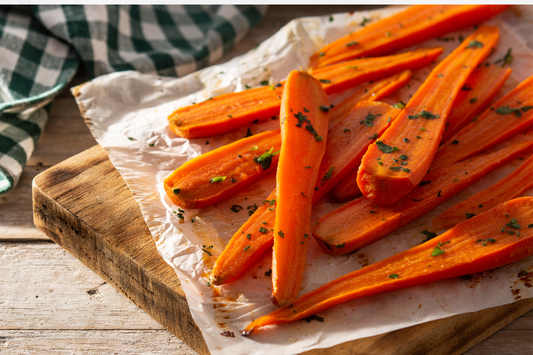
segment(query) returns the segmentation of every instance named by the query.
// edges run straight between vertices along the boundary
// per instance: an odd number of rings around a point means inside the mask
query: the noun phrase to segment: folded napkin
[[[34,6],[0,6],[0,194],[8,191],[15,186],[28,159],[31,155],[47,120],[51,101],[71,80],[81,62],[90,78],[116,71],[131,70],[168,76],[182,76],[212,64],[219,59],[257,23],[266,12],[267,5],[144,5],[139,6],[113,5],[38,5]]]

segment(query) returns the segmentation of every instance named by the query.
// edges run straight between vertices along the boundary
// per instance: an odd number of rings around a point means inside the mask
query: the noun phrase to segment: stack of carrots
[[[429,48],[398,54],[391,52],[464,27],[475,25],[505,10],[508,6],[462,5],[417,6],[368,25],[322,48],[310,58],[310,71],[292,71],[285,82],[219,96],[201,103],[179,109],[169,116],[169,126],[177,135],[188,138],[209,137],[279,115],[280,129],[247,137],[191,160],[174,171],[164,182],[167,195],[178,207],[199,208],[224,200],[272,171],[276,171],[276,188],[234,235],[216,262],[211,277],[214,286],[236,281],[266,250],[273,250],[272,273],[272,300],[280,309],[256,320],[244,329],[243,336],[262,326],[296,321],[352,299],[432,281],[474,273],[502,266],[533,254],[533,197],[520,197],[533,183],[530,175],[533,168],[533,140],[514,143],[516,134],[530,134],[533,123],[533,75],[488,108],[490,102],[512,72],[504,66],[513,59],[505,59],[502,66],[481,64],[498,43],[499,29],[481,25],[434,68],[408,103],[391,106],[379,101],[407,83],[412,75],[411,70],[430,64],[442,53],[443,48]],[[353,252],[374,242],[428,212],[494,170],[518,158],[527,158],[520,167],[500,182],[435,217],[432,222],[436,228],[452,228],[423,244],[341,277],[298,298],[309,243],[313,237],[326,254],[339,255]],[[329,193],[334,201],[345,201],[363,195],[328,214],[311,228],[312,205]],[[361,89],[335,107],[330,104],[328,96],[362,84]],[[488,149],[503,141],[505,147],[490,154],[482,154]]]

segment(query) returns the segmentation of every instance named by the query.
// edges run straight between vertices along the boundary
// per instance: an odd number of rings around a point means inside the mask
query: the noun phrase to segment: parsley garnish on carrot
[[[396,151],[400,151],[401,150],[394,146],[394,147],[389,146],[381,141],[376,141],[376,144],[379,150],[385,153],[392,153]]]

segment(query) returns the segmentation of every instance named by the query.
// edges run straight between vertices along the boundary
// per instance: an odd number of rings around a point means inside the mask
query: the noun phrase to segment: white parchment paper
[[[325,322],[300,322],[278,326],[270,326],[246,338],[238,334],[252,320],[276,309],[270,302],[271,280],[265,274],[271,267],[271,253],[267,253],[239,280],[227,286],[215,287],[207,285],[209,270],[233,234],[248,217],[248,207],[261,204],[275,186],[275,173],[243,190],[228,200],[206,208],[184,210],[182,221],[178,216],[179,210],[165,195],[162,182],[171,172],[189,159],[245,136],[248,127],[217,137],[189,140],[177,137],[167,128],[167,116],[178,108],[224,93],[243,90],[245,85],[254,87],[266,80],[273,84],[285,78],[292,69],[307,68],[309,56],[325,44],[358,29],[363,17],[376,20],[402,9],[395,7],[376,11],[334,15],[331,22],[328,16],[297,19],[291,22],[257,48],[224,64],[207,68],[180,79],[145,75],[135,72],[121,72],[99,77],[81,86],[76,98],[79,107],[97,141],[106,149],[112,162],[125,180],[138,203],[161,255],[175,270],[182,283],[192,315],[202,332],[211,354],[293,354],[316,348],[323,348],[358,338],[370,336],[453,315],[511,303],[519,299],[533,297],[533,292],[518,275],[521,269],[533,271],[533,258],[529,257],[517,263],[462,279],[458,278],[422,285],[352,301],[320,313]],[[489,175],[423,217],[403,227],[382,240],[353,254],[333,257],[324,254],[313,239],[310,243],[305,274],[300,295],[308,292],[337,277],[417,245],[426,237],[420,233],[424,229],[435,231],[431,224],[431,218],[456,203],[493,184],[521,164],[515,161]],[[493,63],[504,56],[509,47],[513,49],[512,74],[496,99],[502,96],[527,77],[533,74],[532,25],[526,14],[531,7],[512,7],[486,23],[500,27],[501,35],[500,44],[485,62]],[[413,81],[385,101],[391,103],[408,100],[433,67],[427,67],[414,71]],[[455,39],[447,42],[434,39],[403,51],[426,47],[444,46],[446,50],[441,59],[457,46],[459,35],[468,36],[474,29],[470,28],[445,35]],[[341,205],[329,203],[326,195],[313,209],[313,223],[326,213]],[[253,133],[279,128],[279,120],[249,126]],[[349,93],[329,97],[334,104]],[[245,209],[236,213],[230,210],[232,205],[240,205]],[[212,257],[202,251],[204,245],[211,248]],[[236,337],[221,336],[223,331],[232,331]],[[518,135],[515,140],[531,139],[531,135]]]

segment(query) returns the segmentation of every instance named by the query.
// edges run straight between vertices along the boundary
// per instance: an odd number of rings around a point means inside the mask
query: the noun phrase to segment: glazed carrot
[[[512,69],[503,69],[497,66],[490,66],[477,68],[468,79],[454,102],[452,110],[445,126],[445,129],[441,140],[441,144],[445,142],[452,136],[468,123],[485,108],[507,79]],[[331,194],[333,201],[340,202],[346,201],[361,194],[361,190],[357,184],[357,176],[358,172],[357,169],[347,175],[347,177],[337,185]],[[459,155],[458,151],[455,151],[455,156]]]
[[[325,153],[320,166],[315,185],[319,190],[314,191],[312,202],[316,203],[324,194],[328,192],[350,167],[358,165],[362,156],[373,139],[374,134],[380,134],[389,124],[389,118],[394,119],[399,110],[383,103],[362,101],[349,112],[347,116],[329,129]],[[211,277],[211,282],[216,285],[228,283],[239,277],[267,250],[272,246],[274,233],[270,228],[275,222],[277,194],[275,189],[263,204],[234,235],[215,263]],[[252,246],[245,254],[241,251],[248,246]],[[330,179],[323,179],[327,174]],[[260,232],[261,226],[266,228]],[[329,171],[333,166],[333,170]]]
[[[360,165],[361,159],[370,144],[386,130],[392,120],[394,120],[401,110],[384,103],[378,102],[361,101],[350,111],[332,127],[328,131],[328,141],[325,154],[321,162],[313,196],[313,202],[315,203],[340,182],[352,171]]]
[[[474,69],[491,51],[496,44],[500,34],[496,27],[482,26],[455,49],[451,54],[438,64],[413,96],[397,118],[375,144],[371,145],[362,160],[358,174],[357,183],[363,195],[377,203],[384,204],[395,203],[412,190],[423,178],[426,173],[437,150],[444,127],[455,98]],[[409,167],[402,167],[393,165],[400,155],[409,157]]]
[[[466,200],[448,209],[432,219],[433,226],[438,229],[451,228],[455,225],[486,211],[491,209],[499,204],[519,196],[525,191],[533,186],[533,179],[531,175],[533,171],[533,155],[513,172],[495,184],[483,190]]]
[[[371,82],[361,88],[356,92],[339,104],[330,110],[330,121],[329,126],[331,127],[335,125],[337,121],[347,115],[350,110],[360,101],[378,101],[394,92],[409,82],[412,76],[412,73],[410,69],[376,81]]]
[[[305,258],[309,241],[312,200],[313,191],[319,168],[317,162],[321,161],[325,151],[329,119],[329,101],[319,81],[306,72],[292,71],[288,77],[282,100],[280,115],[282,145],[276,178],[277,202],[275,218],[272,275],[273,288],[272,299],[274,304],[282,306],[297,298],[305,266]]]
[[[482,114],[477,119],[466,126],[439,148],[431,165],[432,170],[465,159],[478,153],[492,146],[525,129],[533,124],[533,75],[525,80],[510,92]]]
[[[452,110],[447,120],[440,144],[445,143],[463,127],[482,112],[489,104],[492,99],[504,84],[511,72],[510,68],[505,69],[495,65],[476,68],[465,83],[454,102]]]
[[[170,129],[179,136],[190,138],[206,137],[228,132],[251,123],[268,119],[279,114],[282,93],[284,88],[284,82],[273,85],[261,87],[234,93],[224,94],[193,105],[180,108],[172,113],[168,118]],[[386,57],[357,60],[341,65],[323,68],[312,75],[320,79],[327,94],[333,94],[365,82],[379,79],[407,69],[415,69],[429,64],[443,52],[442,47],[432,49],[422,49]]]
[[[325,252],[329,254],[341,255],[349,253],[371,244],[393,231],[423,215],[495,169],[524,154],[530,154],[533,142],[526,142],[509,146],[494,153],[475,157],[467,161],[457,163],[431,172],[426,175],[423,182],[402,199],[395,204],[379,205],[369,199],[363,197],[350,202],[342,207],[324,216],[313,229],[313,235]]]
[[[495,208],[460,224],[443,234],[431,240],[368,266],[340,277],[302,296],[292,303],[252,322],[242,331],[242,335],[248,335],[255,329],[268,325],[287,323],[305,318],[350,300],[420,284],[476,273],[500,267],[522,259],[533,254],[533,229],[530,224],[533,219],[533,197],[524,197],[503,203]]]
[[[187,208],[201,208],[226,199],[275,169],[278,161],[278,155],[281,145],[280,130],[261,133],[242,139],[199,156],[187,162],[175,170],[164,182],[164,187],[167,195],[176,205]]]
[[[498,6],[474,5],[419,5],[410,7],[404,11],[370,24],[358,31],[354,32],[331,43],[322,48],[310,58],[310,68],[316,68],[359,57],[383,55],[465,27],[476,25],[505,10],[509,5]]]

